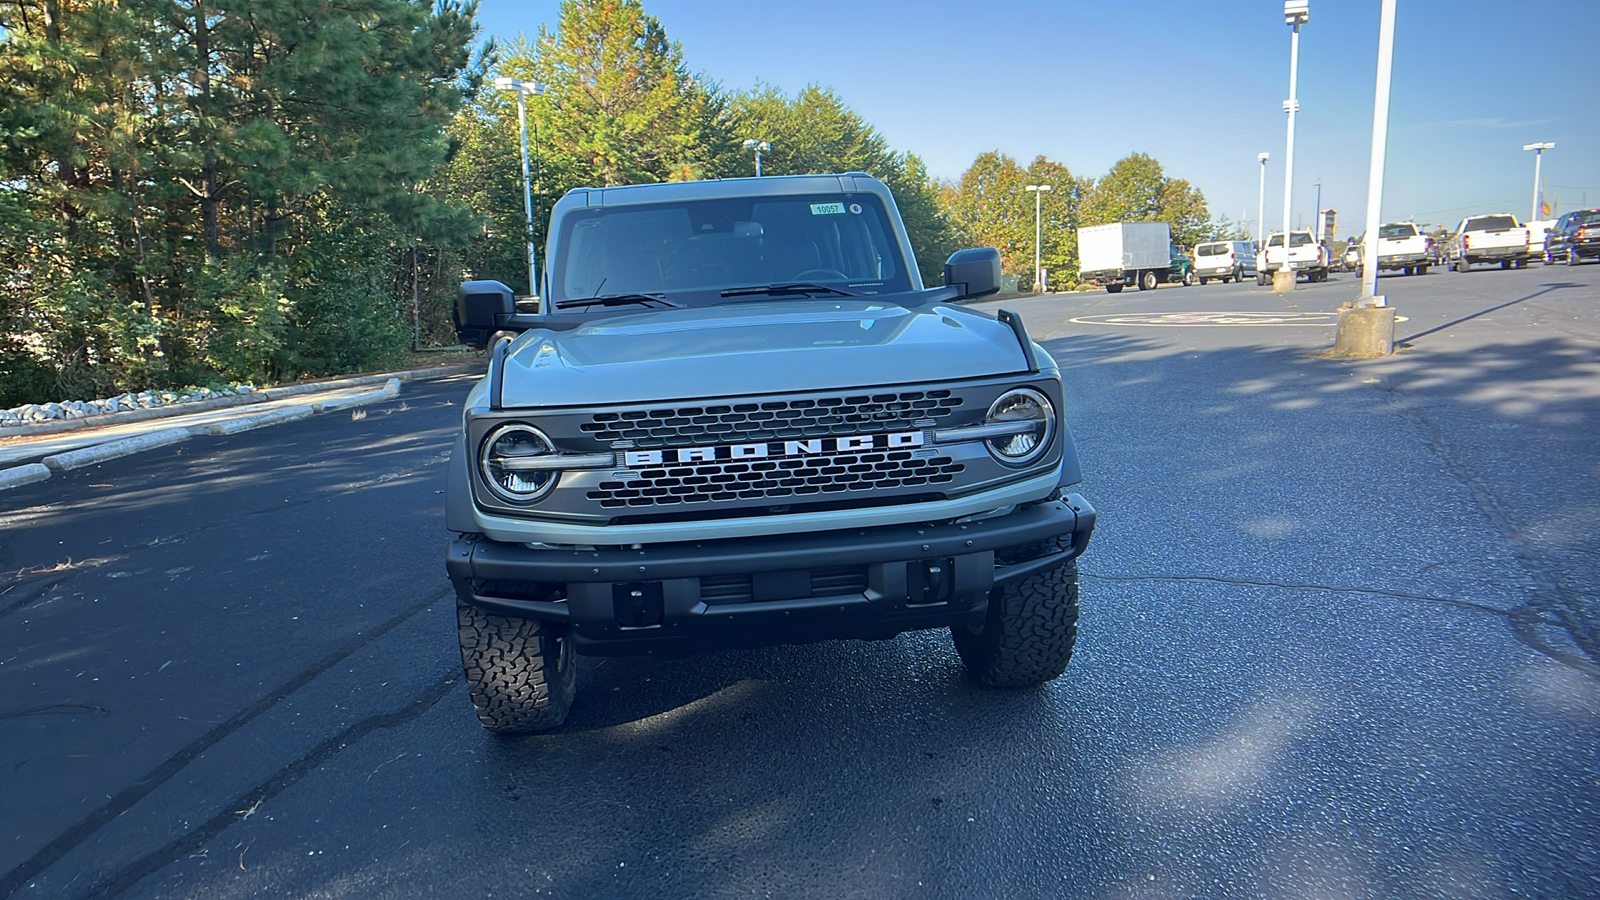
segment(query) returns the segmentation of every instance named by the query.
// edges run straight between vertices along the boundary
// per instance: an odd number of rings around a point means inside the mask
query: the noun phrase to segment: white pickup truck
[[[1380,226],[1377,245],[1377,261],[1379,270],[1402,270],[1406,275],[1425,274],[1431,262],[1429,251],[1429,238],[1419,230],[1413,222],[1384,224]]]
[[[1264,286],[1270,284],[1276,271],[1287,263],[1288,270],[1306,276],[1309,282],[1327,281],[1329,269],[1329,256],[1326,247],[1316,240],[1311,231],[1294,231],[1289,233],[1288,249],[1286,254],[1283,233],[1274,233],[1269,237],[1265,249],[1258,260],[1257,285]]]
[[[1451,237],[1447,251],[1450,266],[1459,272],[1468,272],[1473,264],[1499,262],[1502,268],[1521,268],[1527,265],[1529,254],[1529,232],[1511,213],[1467,217],[1461,222]]]

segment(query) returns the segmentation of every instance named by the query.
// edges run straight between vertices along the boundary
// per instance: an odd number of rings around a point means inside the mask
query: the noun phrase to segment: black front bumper
[[[993,586],[1061,565],[1084,552],[1095,524],[1095,511],[1083,497],[1071,494],[1063,500],[1029,506],[1005,515],[973,522],[899,526],[715,541],[647,545],[640,548],[540,549],[491,541],[475,535],[453,538],[448,547],[447,568],[459,599],[492,613],[562,622],[580,653],[604,655],[658,651],[683,652],[719,647],[771,645],[834,638],[887,638],[904,631],[981,621]],[[1015,549],[1064,537],[1030,560]]]

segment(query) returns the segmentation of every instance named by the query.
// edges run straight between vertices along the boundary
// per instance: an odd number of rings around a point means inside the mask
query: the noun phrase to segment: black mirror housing
[[[973,248],[958,251],[950,256],[944,267],[944,279],[946,286],[960,288],[962,298],[982,297],[1000,291],[1001,259],[999,251],[995,248]]]
[[[516,301],[514,292],[503,283],[492,280],[464,281],[460,286],[453,314],[458,340],[463,344],[479,349],[483,348],[494,333],[502,329],[510,317],[516,314]]]

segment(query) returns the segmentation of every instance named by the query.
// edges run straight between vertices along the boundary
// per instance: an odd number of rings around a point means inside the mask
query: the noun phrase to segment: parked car
[[[1169,266],[1163,279],[1163,283],[1178,283],[1184,286],[1193,285],[1197,279],[1195,263],[1191,258],[1176,246],[1172,244],[1169,248]]]
[[[1502,268],[1520,268],[1526,266],[1528,259],[1528,231],[1511,213],[1475,216],[1463,219],[1450,239],[1448,254],[1451,266],[1459,272],[1467,273],[1474,264],[1499,262]]]
[[[1196,245],[1194,253],[1194,268],[1200,284],[1205,285],[1209,280],[1218,279],[1225,283],[1243,281],[1245,277],[1255,278],[1256,272],[1256,254],[1253,243],[1246,241],[1216,241]]]
[[[1559,217],[1547,235],[1543,257],[1545,265],[1549,265],[1559,260],[1575,266],[1585,257],[1600,258],[1600,209],[1588,209],[1569,212]]]
[[[1358,272],[1362,266],[1362,238],[1358,238],[1348,242],[1342,257],[1343,269],[1348,272]]]
[[[1258,264],[1257,285],[1262,286],[1270,284],[1272,277],[1277,270],[1285,265],[1298,276],[1304,274],[1309,282],[1327,281],[1330,263],[1327,248],[1317,240],[1311,231],[1292,231],[1290,235],[1286,254],[1283,233],[1275,233],[1270,236]]]
[[[1548,232],[1555,225],[1555,220],[1538,220],[1524,223],[1529,235],[1529,261],[1543,259],[1546,241]]]
[[[1377,261],[1379,270],[1401,270],[1407,275],[1425,274],[1430,264],[1429,245],[1431,241],[1413,222],[1383,224],[1379,228],[1377,246]]]

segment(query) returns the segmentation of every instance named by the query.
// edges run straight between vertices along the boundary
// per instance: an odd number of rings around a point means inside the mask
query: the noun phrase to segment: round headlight
[[[1024,465],[1034,462],[1046,452],[1051,442],[1055,425],[1055,412],[1048,398],[1038,391],[1026,387],[1006,392],[992,404],[985,418],[985,426],[1000,426],[1001,433],[987,439],[986,443],[997,460],[1010,465]]]
[[[498,496],[512,502],[528,502],[543,496],[555,485],[559,475],[559,470],[530,466],[525,463],[540,457],[553,456],[556,452],[553,444],[545,434],[532,426],[521,424],[507,424],[494,429],[483,442],[480,457],[480,468],[486,482]]]

